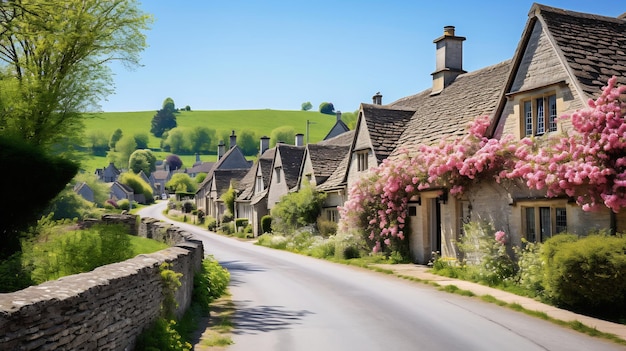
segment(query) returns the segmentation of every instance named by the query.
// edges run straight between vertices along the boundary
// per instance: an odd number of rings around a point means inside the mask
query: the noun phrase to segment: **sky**
[[[371,103],[373,95],[379,92],[383,95],[383,105],[430,88],[435,67],[435,39],[443,35],[444,26],[455,26],[457,36],[466,37],[463,48],[463,69],[469,72],[512,58],[526,23],[533,1],[521,0],[501,1],[442,0],[436,1],[410,0],[320,0],[316,1],[278,0],[145,0],[139,4],[142,10],[154,16],[154,23],[146,34],[149,47],[141,53],[141,67],[130,70],[119,64],[112,65],[115,92],[99,104],[104,112],[151,111],[161,109],[164,98],[171,97],[179,108],[189,105],[192,110],[249,110],[254,109],[299,110],[304,102],[311,102],[315,110],[324,102],[332,102],[336,110],[351,112],[358,110],[360,103]],[[626,11],[626,4],[620,7],[617,1],[561,0],[543,0],[542,4],[569,10],[615,17]]]

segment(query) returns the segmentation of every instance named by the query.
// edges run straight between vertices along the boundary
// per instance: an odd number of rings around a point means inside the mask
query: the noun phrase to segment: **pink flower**
[[[495,240],[499,243],[503,245],[506,243],[506,236],[505,232],[501,231],[497,231],[495,234]]]

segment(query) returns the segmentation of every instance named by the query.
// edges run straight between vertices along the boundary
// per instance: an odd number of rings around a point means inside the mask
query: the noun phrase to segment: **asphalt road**
[[[233,344],[227,350],[283,350],[287,351],[314,350],[481,350],[568,350],[625,350],[622,346],[588,336],[524,314],[471,298],[439,291],[428,285],[407,281],[391,276],[263,247],[217,235],[190,225],[176,223],[203,241],[206,253],[214,255],[231,273],[230,291],[236,307]],[[140,215],[166,220],[161,214],[164,203],[140,211]]]

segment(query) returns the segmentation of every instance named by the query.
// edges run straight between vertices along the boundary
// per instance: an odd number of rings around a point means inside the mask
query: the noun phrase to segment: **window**
[[[524,225],[524,231],[527,239],[531,242],[542,242],[550,238],[555,234],[566,231],[567,227],[567,222],[566,209],[561,207],[553,207],[542,206],[538,207],[523,207]]]
[[[553,132],[557,130],[556,117],[557,117],[556,94],[544,95],[539,97],[535,97],[529,100],[523,101],[523,110],[524,132],[524,136],[533,136],[542,135],[548,132]]]
[[[256,187],[255,191],[258,193],[263,191],[263,180],[262,176],[257,176],[256,179]]]
[[[337,222],[339,221],[339,217],[338,210],[334,209],[329,209],[326,211],[327,215],[327,219],[328,221]]]
[[[357,154],[357,169],[359,172],[368,170],[368,158],[369,154],[368,150],[364,150],[362,151],[358,151]]]
[[[275,170],[276,183],[281,183],[281,177],[282,167],[276,167]]]

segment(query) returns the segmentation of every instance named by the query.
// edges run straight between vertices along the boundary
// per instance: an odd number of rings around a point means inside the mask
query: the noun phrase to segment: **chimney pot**
[[[303,146],[303,139],[304,135],[301,133],[299,133],[295,135],[295,146]]]
[[[444,29],[444,36],[454,36],[455,34],[455,26],[445,26]]]
[[[217,159],[220,160],[225,153],[225,145],[223,141],[224,140],[220,140],[220,143],[218,145],[218,150]]]
[[[336,111],[336,120],[337,122],[341,121],[342,113],[341,111]]]
[[[264,136],[260,138],[260,155],[264,155],[262,154],[269,149],[269,144],[270,138],[266,136]]]
[[[372,98],[373,100],[373,104],[378,105],[382,105],[382,96],[380,92],[377,92]]]
[[[236,146],[236,138],[235,131],[233,130],[231,135],[230,138],[230,148],[232,148]]]

